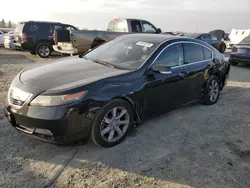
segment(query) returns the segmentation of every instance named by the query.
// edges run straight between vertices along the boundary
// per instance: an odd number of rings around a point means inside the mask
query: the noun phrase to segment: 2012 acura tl
[[[191,102],[201,100],[208,106],[216,103],[229,75],[230,64],[224,60],[224,56],[208,44],[199,40],[189,38],[164,35],[144,34],[132,34],[119,37],[96,48],[84,55],[70,57],[40,66],[21,71],[14,79],[11,84],[6,101],[5,113],[13,127],[22,132],[39,139],[53,143],[65,143],[84,138],[90,135],[95,144],[104,147],[110,147],[119,143],[124,139],[132,125],[175,108]]]

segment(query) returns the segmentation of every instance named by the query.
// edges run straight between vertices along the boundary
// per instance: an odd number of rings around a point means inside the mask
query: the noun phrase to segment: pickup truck
[[[148,21],[144,20],[136,19],[125,19],[119,18],[121,19],[115,19],[109,22],[107,27],[107,31],[91,30],[64,30],[56,29],[54,32],[54,37],[55,45],[52,46],[54,50],[63,54],[68,54],[73,55],[78,54],[82,54],[102,44],[103,43],[125,34],[138,33],[153,33],[158,34],[162,32],[161,29],[156,27]]]

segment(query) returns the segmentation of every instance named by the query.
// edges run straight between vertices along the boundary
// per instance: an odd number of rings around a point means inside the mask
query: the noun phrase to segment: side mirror
[[[157,34],[163,33],[162,32],[160,28],[159,28],[157,28],[156,33]]]
[[[155,72],[159,72],[163,74],[171,74],[172,72],[172,71],[171,67],[165,65],[159,64],[155,64],[157,65],[154,65],[150,68]]]

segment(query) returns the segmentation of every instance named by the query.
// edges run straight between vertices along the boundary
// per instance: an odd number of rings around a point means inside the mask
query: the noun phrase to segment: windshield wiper
[[[115,66],[111,64],[106,62],[107,61],[97,60],[93,60],[94,62],[105,65],[111,68],[117,68]]]

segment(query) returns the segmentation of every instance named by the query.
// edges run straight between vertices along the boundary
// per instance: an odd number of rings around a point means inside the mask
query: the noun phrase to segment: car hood
[[[45,91],[52,90],[50,91],[57,90],[63,90],[80,86],[100,80],[106,78],[130,72],[126,70],[121,70],[108,67],[108,66],[96,63],[90,60],[85,60],[84,58],[80,58],[75,56],[75,57],[66,58],[62,60],[59,60],[55,62],[24,70],[20,75],[20,80],[23,84],[38,88]]]

